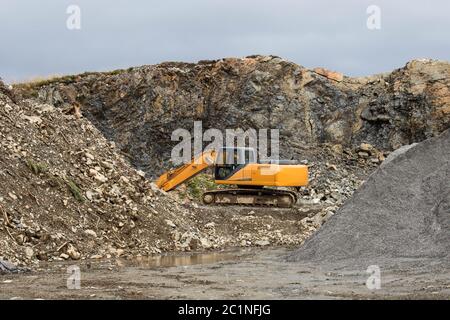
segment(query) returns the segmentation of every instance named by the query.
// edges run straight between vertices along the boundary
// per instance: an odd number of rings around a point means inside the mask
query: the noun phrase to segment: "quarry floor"
[[[380,289],[367,288],[366,282],[370,275],[367,271],[367,266],[359,266],[350,262],[339,265],[319,265],[287,262],[283,259],[294,248],[278,248],[260,249],[253,248],[207,253],[171,254],[161,256],[145,257],[128,260],[118,259],[94,261],[80,261],[78,265],[80,272],[80,289],[69,289],[68,284],[73,287],[73,279],[67,268],[74,265],[66,262],[42,264],[37,270],[30,273],[0,276],[0,299],[450,299],[450,266],[435,261],[409,259],[392,261],[386,260],[378,261],[380,269]]]

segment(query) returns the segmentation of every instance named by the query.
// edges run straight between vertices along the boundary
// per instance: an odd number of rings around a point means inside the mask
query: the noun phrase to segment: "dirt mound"
[[[293,261],[329,261],[383,257],[390,258],[425,258],[446,257],[450,252],[450,129],[441,135],[418,144],[393,159],[374,173],[353,196],[322,228],[299,249],[288,258]]]
[[[198,238],[202,235],[192,220],[192,212],[173,198],[161,192],[143,177],[143,173],[132,168],[123,157],[113,143],[109,142],[88,120],[79,117],[76,109],[61,110],[45,104],[40,104],[30,100],[14,103],[4,87],[0,94],[0,225],[0,258],[19,264],[28,264],[41,260],[70,259],[76,260],[91,256],[112,257],[130,254],[147,254],[179,249],[180,242],[174,241],[172,234],[174,230],[187,236]]]

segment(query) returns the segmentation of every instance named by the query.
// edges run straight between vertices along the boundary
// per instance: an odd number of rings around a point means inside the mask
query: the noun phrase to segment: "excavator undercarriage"
[[[295,205],[297,201],[297,196],[295,192],[290,191],[265,188],[256,189],[252,188],[247,189],[241,188],[235,189],[223,189],[207,191],[203,194],[203,202],[209,205],[213,204],[220,205],[230,205],[263,206],[272,207],[289,208]]]

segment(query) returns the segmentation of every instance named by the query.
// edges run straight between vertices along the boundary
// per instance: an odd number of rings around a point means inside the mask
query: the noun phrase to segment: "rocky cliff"
[[[315,158],[304,150],[316,144],[328,143],[352,148],[365,141],[379,149],[390,150],[434,136],[450,126],[450,63],[431,60],[415,60],[390,73],[361,78],[350,78],[338,73],[319,68],[310,70],[275,56],[251,56],[241,59],[232,58],[213,61],[201,61],[196,64],[180,63],[165,63],[106,73],[90,73],[55,79],[39,83],[16,86],[17,91],[24,96],[34,96],[47,103],[64,107],[80,106],[82,114],[89,118],[106,136],[116,142],[122,151],[127,154],[134,165],[152,175],[158,174],[169,165],[165,162],[170,156],[170,133],[177,128],[192,128],[194,119],[203,121],[203,128],[279,128],[282,142],[282,156],[286,158]]]

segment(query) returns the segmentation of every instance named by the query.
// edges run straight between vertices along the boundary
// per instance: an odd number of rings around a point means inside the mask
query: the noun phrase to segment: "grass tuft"
[[[207,174],[199,174],[187,182],[186,186],[187,186],[186,190],[188,195],[194,199],[199,201],[202,199],[203,191],[217,189],[218,186],[216,185],[212,176]]]
[[[85,201],[85,197],[83,196],[82,191],[74,181],[70,179],[65,179],[65,181],[75,199],[80,202],[84,202]]]
[[[47,165],[43,163],[39,163],[34,161],[30,159],[26,160],[27,167],[35,174],[38,175],[42,173],[46,173],[48,170],[48,169]]]

